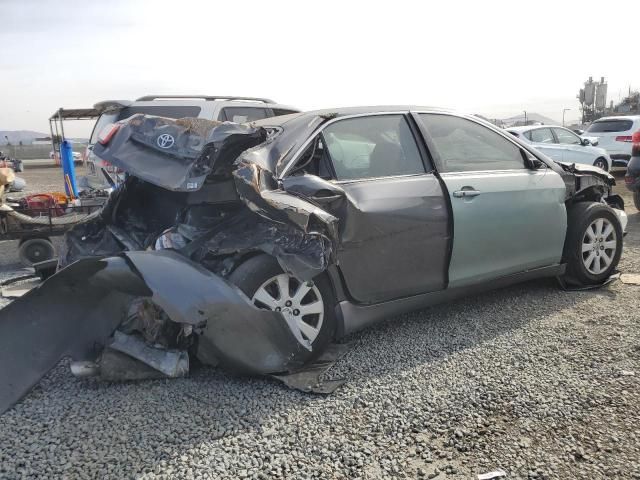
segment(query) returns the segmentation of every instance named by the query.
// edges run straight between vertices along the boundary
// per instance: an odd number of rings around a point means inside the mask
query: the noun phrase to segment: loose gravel
[[[617,282],[605,289],[585,292],[562,292],[552,280],[532,282],[401,316],[346,339],[354,346],[329,374],[349,381],[331,396],[303,395],[268,379],[238,378],[215,369],[202,369],[185,379],[114,384],[74,379],[64,360],[24,400],[0,418],[0,478],[228,479],[243,478],[475,478],[476,474],[503,468],[510,478],[640,478],[640,331],[637,324],[640,287]],[[629,230],[620,270],[640,274],[640,216],[631,205]]]

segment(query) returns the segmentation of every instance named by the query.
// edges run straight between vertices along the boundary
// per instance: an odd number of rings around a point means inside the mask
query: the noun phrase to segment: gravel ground
[[[347,339],[354,347],[331,373],[332,378],[348,377],[348,383],[330,396],[308,395],[289,390],[271,380],[233,377],[215,369],[202,369],[186,379],[117,384],[75,380],[62,361],[28,397],[0,418],[0,478],[202,478],[474,478],[479,473],[504,468],[510,478],[640,478],[640,337],[637,308],[640,287],[617,282],[605,289],[586,292],[562,292],[553,281],[537,281],[473,297],[398,317]],[[640,217],[622,186],[630,221],[620,270],[640,274]]]

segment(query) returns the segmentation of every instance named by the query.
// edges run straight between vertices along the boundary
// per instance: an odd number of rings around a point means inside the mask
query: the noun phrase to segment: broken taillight
[[[640,130],[639,130],[632,135],[632,156],[640,156]]]
[[[120,124],[113,124],[113,123],[105,126],[100,132],[98,136],[98,142],[103,145],[107,145],[118,130],[120,128]]]

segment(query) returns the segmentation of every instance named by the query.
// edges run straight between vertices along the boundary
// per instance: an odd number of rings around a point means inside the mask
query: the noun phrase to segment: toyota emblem
[[[158,135],[157,142],[156,142],[159,147],[165,149],[171,148],[174,144],[175,141],[173,136],[165,133],[159,136]]]

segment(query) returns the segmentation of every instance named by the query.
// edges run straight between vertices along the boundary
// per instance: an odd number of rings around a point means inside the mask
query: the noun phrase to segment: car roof
[[[509,127],[505,128],[505,130],[515,132],[524,132],[536,129],[543,128],[562,128],[566,130],[571,130],[566,127],[563,127],[559,125],[528,125],[530,126],[525,126]]]
[[[384,113],[405,112],[412,111],[434,113],[460,113],[453,110],[429,106],[403,105],[383,105],[379,106],[360,106],[350,107],[328,108],[324,109],[307,111],[294,114],[279,116],[259,120],[252,122],[259,126],[282,126],[291,121],[297,119],[317,117],[322,117],[333,118],[346,116],[359,115],[378,113]]]
[[[619,116],[610,116],[602,117],[598,119],[593,121],[592,123],[601,122],[599,121],[618,120],[636,120],[640,119],[640,115],[623,115]]]
[[[99,102],[95,104],[94,108],[101,110],[112,108],[138,107],[164,105],[167,106],[191,106],[196,105],[201,106],[214,104],[221,106],[244,106],[283,109],[297,111],[300,109],[293,107],[271,101],[273,100],[250,97],[217,96],[197,95],[178,95],[174,96],[164,95],[148,95],[139,98],[134,101],[124,100],[108,100]]]

